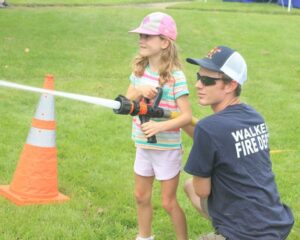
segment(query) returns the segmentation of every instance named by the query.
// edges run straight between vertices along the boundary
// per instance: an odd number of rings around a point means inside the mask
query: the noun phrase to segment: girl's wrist
[[[143,97],[143,91],[141,86],[137,87],[136,86],[137,94],[139,99]]]

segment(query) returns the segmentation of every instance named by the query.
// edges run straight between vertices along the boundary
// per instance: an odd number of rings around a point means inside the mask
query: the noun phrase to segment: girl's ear
[[[168,48],[170,44],[170,41],[167,39],[163,38],[162,40],[161,47],[163,50]]]

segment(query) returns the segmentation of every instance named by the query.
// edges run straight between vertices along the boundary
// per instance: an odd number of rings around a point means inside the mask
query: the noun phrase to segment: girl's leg
[[[176,234],[178,240],[187,240],[188,238],[186,220],[185,215],[183,211],[180,207],[176,197],[176,193],[179,181],[179,173],[177,176],[169,180],[167,180],[161,181],[161,186],[162,204],[164,208],[170,216],[175,230]]]
[[[154,177],[145,177],[135,174],[135,196],[137,207],[138,229],[139,233],[138,236],[146,238],[151,236],[151,232],[152,212],[152,207],[151,203],[152,189]]]

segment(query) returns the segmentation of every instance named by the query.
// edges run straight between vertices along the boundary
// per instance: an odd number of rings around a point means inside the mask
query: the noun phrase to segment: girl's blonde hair
[[[174,41],[165,36],[161,36],[160,35],[161,39],[166,39],[169,41],[169,45],[167,48],[162,50],[160,62],[160,66],[158,71],[159,75],[159,84],[161,88],[164,84],[173,79],[172,75],[171,74],[173,70],[180,70],[182,69],[182,65],[179,58],[178,54],[178,50],[176,45]],[[143,76],[146,67],[149,63],[148,57],[144,57],[138,54],[134,59],[133,62],[133,72],[136,76],[141,77]]]

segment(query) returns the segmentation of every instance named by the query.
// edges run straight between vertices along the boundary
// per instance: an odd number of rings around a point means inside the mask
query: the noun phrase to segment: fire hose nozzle
[[[133,102],[128,99],[124,96],[123,95],[119,95],[119,97],[118,95],[116,99],[115,97],[115,101],[121,102],[120,103],[120,108],[118,109],[113,109],[114,113],[119,114],[121,114],[126,115],[131,114],[132,110],[133,112],[134,106]]]
[[[129,100],[129,99],[122,95],[119,95],[116,99],[115,97],[115,101],[118,101],[120,104],[120,108],[118,109],[113,109],[114,113],[119,114],[126,115],[130,114],[131,116],[135,116],[140,114],[140,110],[148,107],[147,106],[146,104],[137,103],[139,102]]]

